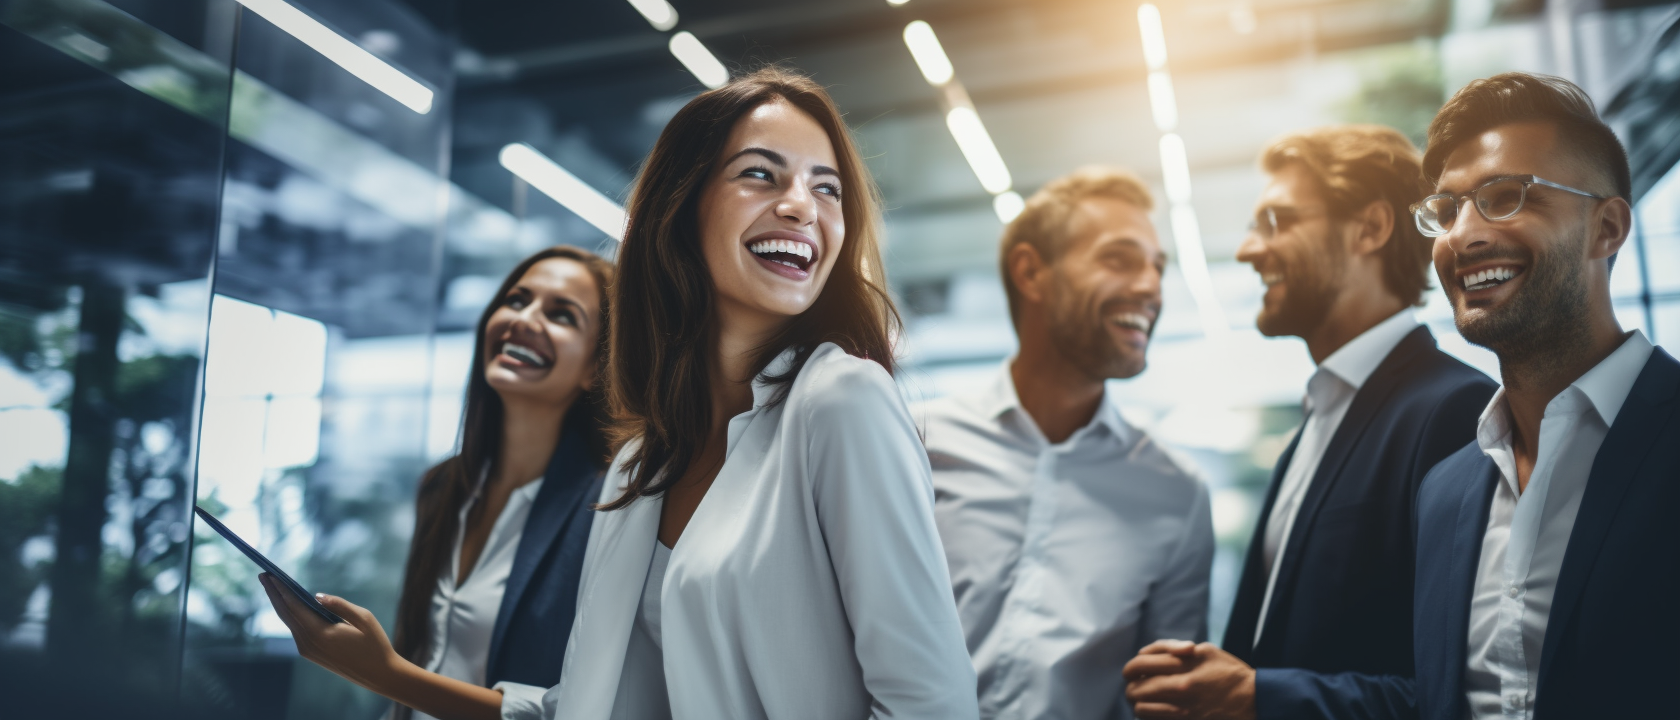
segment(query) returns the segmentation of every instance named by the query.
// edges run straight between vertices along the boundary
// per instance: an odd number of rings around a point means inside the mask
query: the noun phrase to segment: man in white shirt
[[[1432,123],[1424,169],[1438,192],[1417,205],[1416,223],[1434,238],[1433,260],[1463,337],[1498,354],[1504,384],[1481,415],[1476,440],[1434,468],[1419,492],[1417,529],[1417,706],[1427,720],[1675,717],[1680,710],[1672,685],[1680,673],[1680,535],[1674,526],[1680,515],[1680,364],[1637,331],[1623,331],[1613,310],[1609,290],[1611,267],[1631,228],[1631,180],[1625,152],[1582,90],[1562,78],[1509,73],[1473,82],[1455,94]]]
[[[1492,380],[1438,349],[1432,335],[1411,314],[1428,285],[1429,244],[1412,223],[1407,208],[1425,194],[1418,153],[1405,136],[1390,128],[1366,125],[1326,127],[1282,137],[1263,152],[1260,164],[1269,177],[1237,259],[1251,263],[1268,287],[1256,326],[1266,335],[1302,337],[1318,367],[1307,384],[1304,425],[1278,462],[1249,549],[1222,647],[1170,641],[1152,645],[1125,668],[1138,717],[1265,718],[1409,717],[1412,667],[1412,501],[1429,468],[1473,438],[1475,415],[1495,391]],[[1369,686],[1371,698],[1355,711],[1325,686]]]
[[[1138,375],[1161,303],[1161,277],[1166,260],[1148,216],[1152,200],[1146,187],[1131,174],[1088,167],[1044,186],[1005,231],[999,260],[1020,347],[987,390],[975,396],[935,400],[912,411],[924,424],[936,495],[936,518],[952,576],[958,611],[977,674],[982,718],[1128,718],[1121,665],[1145,644],[1160,638],[1201,637],[1206,633],[1207,586],[1214,546],[1206,485],[1144,432],[1129,425],[1105,394],[1105,380]]]

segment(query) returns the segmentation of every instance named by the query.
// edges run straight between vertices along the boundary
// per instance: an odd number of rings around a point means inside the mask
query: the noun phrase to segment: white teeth
[[[513,343],[506,343],[502,346],[501,353],[530,364],[540,367],[546,367],[549,363],[539,354],[533,350],[524,346]]]
[[[812,259],[813,253],[812,248],[808,243],[788,240],[768,240],[757,242],[749,245],[748,249],[755,254],[782,253],[797,256],[808,262]],[[791,263],[783,263],[796,267]]]
[[[1283,276],[1278,273],[1262,273],[1261,278],[1263,283],[1268,286],[1274,285],[1283,282]]]
[[[1462,278],[1463,285],[1467,289],[1476,288],[1486,283],[1499,284],[1512,279],[1517,273],[1517,269],[1510,267],[1499,267],[1470,274]]]
[[[1152,320],[1147,316],[1140,313],[1121,313],[1111,317],[1111,321],[1117,325],[1136,329],[1147,334],[1152,326]]]

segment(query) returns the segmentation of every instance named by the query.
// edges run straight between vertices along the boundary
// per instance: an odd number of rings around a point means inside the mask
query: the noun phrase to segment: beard
[[[1257,329],[1267,337],[1294,336],[1306,337],[1321,326],[1329,316],[1342,289],[1342,281],[1335,269],[1344,266],[1345,249],[1327,233],[1315,243],[1309,243],[1310,251],[1283,255],[1284,299],[1274,308],[1269,309],[1263,304],[1256,321]]]
[[[1457,330],[1467,341],[1494,351],[1503,363],[1530,363],[1543,357],[1563,357],[1572,337],[1586,342],[1582,329],[1588,326],[1589,290],[1581,271],[1565,259],[1566,251],[1561,248],[1535,254],[1524,275],[1523,284],[1501,307],[1460,309],[1463,293],[1461,281],[1457,277],[1441,279],[1451,290]],[[1467,257],[1460,264],[1468,265],[1483,262],[1497,256]]]
[[[1087,297],[1071,286],[1064,277],[1050,285],[1046,304],[1050,321],[1049,334],[1053,345],[1059,353],[1091,378],[1129,378],[1141,373],[1146,366],[1145,352],[1121,346],[1108,331],[1109,317],[1137,305],[1121,300],[1110,300],[1099,304],[1087,301]],[[1155,325],[1151,324],[1148,336],[1152,337]]]

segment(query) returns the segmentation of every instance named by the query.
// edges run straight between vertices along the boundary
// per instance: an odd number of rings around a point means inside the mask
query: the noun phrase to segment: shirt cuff
[[[503,695],[501,710],[501,720],[542,720],[542,699],[548,688],[503,681],[495,684],[492,689],[501,691]]]

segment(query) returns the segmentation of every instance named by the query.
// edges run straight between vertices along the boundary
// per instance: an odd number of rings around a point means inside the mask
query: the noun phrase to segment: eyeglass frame
[[[1455,223],[1457,210],[1467,198],[1486,222],[1499,222],[1516,216],[1526,205],[1526,198],[1530,185],[1537,185],[1565,191],[1577,195],[1601,201],[1609,198],[1551,181],[1532,174],[1496,177],[1465,193],[1438,193],[1427,196],[1408,208],[1413,216],[1415,225],[1422,235],[1429,238],[1441,237],[1451,232],[1451,228],[1445,228],[1439,232],[1433,232],[1425,226],[1423,215],[1427,203],[1436,198],[1445,198],[1453,201],[1455,210]],[[1516,207],[1511,213],[1497,218],[1489,217],[1475,197],[1483,190],[1497,183],[1519,181],[1522,185],[1521,195]]]
[[[1283,207],[1268,205],[1261,208],[1247,225],[1247,232],[1251,235],[1255,235],[1268,242],[1278,236],[1284,230],[1279,226],[1278,215],[1278,210],[1286,210],[1294,215],[1294,224],[1329,216],[1329,212],[1319,212],[1307,213],[1295,207],[1287,206]],[[1260,213],[1264,213],[1271,230],[1270,234],[1261,232],[1262,226],[1259,221]]]

